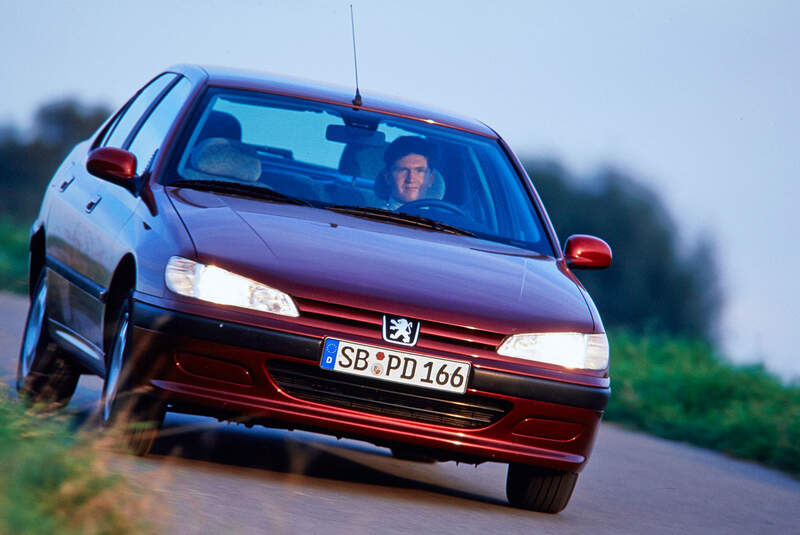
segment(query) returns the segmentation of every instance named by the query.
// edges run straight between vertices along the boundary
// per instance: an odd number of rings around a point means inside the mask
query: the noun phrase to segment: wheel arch
[[[136,262],[134,257],[131,253],[127,253],[120,261],[117,266],[112,277],[108,290],[108,295],[104,313],[103,328],[103,351],[108,352],[113,335],[116,329],[116,324],[120,309],[126,297],[135,289],[137,272]]]
[[[35,286],[41,273],[45,266],[46,244],[44,227],[42,225],[31,237],[29,243],[29,257],[28,276],[29,274],[28,289],[29,297],[33,297]]]

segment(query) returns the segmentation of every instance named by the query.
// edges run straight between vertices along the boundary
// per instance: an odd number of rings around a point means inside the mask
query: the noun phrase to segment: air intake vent
[[[512,407],[510,403],[492,398],[470,395],[453,395],[363,378],[357,378],[307,365],[272,360],[267,362],[267,370],[277,385],[288,394],[297,398],[323,404],[400,419],[465,429],[471,429],[485,427],[501,419]]]

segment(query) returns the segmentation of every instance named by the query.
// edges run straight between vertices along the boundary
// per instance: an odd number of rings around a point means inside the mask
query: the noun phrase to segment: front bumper
[[[469,397],[507,407],[505,413],[493,423],[477,428],[461,428],[424,421],[417,421],[322,403],[288,390],[271,372],[271,363],[290,364],[296,368],[318,374],[323,341],[321,337],[306,336],[189,314],[135,301],[133,314],[135,329],[134,360],[148,370],[147,379],[172,410],[197,413],[252,423],[297,427],[364,439],[380,444],[402,443],[434,450],[440,458],[530,463],[563,470],[580,471],[589,458],[597,427],[610,395],[610,389],[568,383],[473,367],[467,392]],[[336,337],[348,338],[347,333],[329,333]],[[382,394],[373,388],[376,398]]]

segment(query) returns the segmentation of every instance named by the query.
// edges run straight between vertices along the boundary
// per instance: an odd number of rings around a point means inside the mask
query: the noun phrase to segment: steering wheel
[[[462,217],[467,217],[465,212],[455,204],[445,201],[437,199],[419,199],[404,204],[397,208],[397,211],[406,213],[408,209],[418,213],[427,209],[436,209],[456,214]]]

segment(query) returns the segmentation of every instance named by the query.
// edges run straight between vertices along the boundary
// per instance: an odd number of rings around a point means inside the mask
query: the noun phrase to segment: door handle
[[[93,199],[88,202],[85,208],[85,209],[87,213],[91,213],[96,207],[100,202],[102,200],[102,196],[98,194]]]
[[[59,191],[63,193],[70,185],[74,182],[75,178],[73,175],[72,177],[63,181],[59,187]]]

